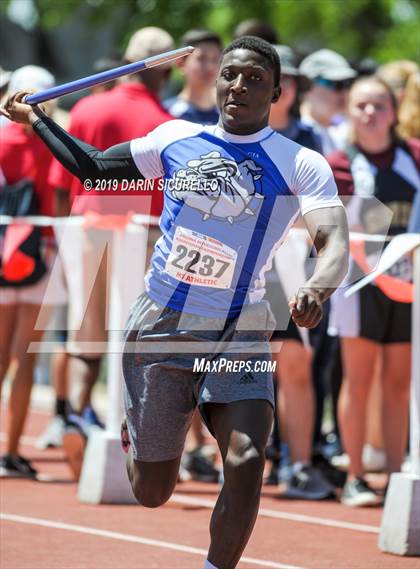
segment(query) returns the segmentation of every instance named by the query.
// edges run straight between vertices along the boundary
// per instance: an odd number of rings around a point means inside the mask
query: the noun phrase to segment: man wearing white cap
[[[310,89],[306,94],[301,109],[302,120],[313,127],[320,136],[324,155],[328,154],[340,147],[344,129],[333,122],[345,112],[348,90],[357,73],[348,63],[345,58],[336,52],[328,49],[321,49],[307,56],[301,63],[299,68],[300,72],[311,80],[312,84]]]
[[[173,118],[161,106],[159,95],[169,77],[171,70],[170,65],[163,65],[131,76],[111,90],[88,96],[78,102],[72,110],[69,131],[78,138],[103,150],[108,147],[136,137],[145,136],[159,125]],[[80,432],[87,424],[100,424],[90,405],[90,394],[98,376],[102,353],[84,353],[82,346],[89,342],[107,342],[107,333],[105,329],[106,295],[106,263],[102,262],[92,291],[79,279],[69,279],[69,323],[73,314],[77,314],[81,303],[87,308],[80,330],[69,333],[70,376],[76,385],[80,386],[71,402],[77,416],[70,416],[74,421],[74,429],[70,430],[63,443],[77,479],[81,463],[79,459],[73,460],[73,456],[81,457],[80,447],[85,444]],[[88,211],[108,213],[105,209],[110,202],[96,192],[87,193],[78,179],[73,176],[57,162],[53,165],[50,181],[56,189],[61,216],[71,213],[80,215]],[[135,32],[129,41],[124,54],[125,63],[131,63],[173,49],[174,45],[172,37],[163,29],[156,27],[146,27]],[[163,192],[142,192],[136,203],[136,212],[160,216],[163,203]],[[95,261],[91,257],[96,255],[100,231],[93,229],[87,231],[84,239],[83,266],[88,267]],[[160,233],[154,227],[149,230],[149,241],[155,242]],[[79,421],[80,414],[84,419],[83,423]],[[111,195],[119,195],[118,190]],[[89,298],[82,297],[90,293]],[[89,278],[85,273],[83,279]]]
[[[16,92],[16,89],[35,88],[42,90],[52,87],[55,83],[54,77],[45,69],[41,67],[33,65],[26,65],[13,72],[7,71],[0,67],[0,99],[6,91],[8,93]],[[0,124],[0,128],[5,126],[10,123],[5,117],[1,117]]]

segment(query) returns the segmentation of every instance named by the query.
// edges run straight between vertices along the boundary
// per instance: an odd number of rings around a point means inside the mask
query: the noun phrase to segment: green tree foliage
[[[290,44],[303,53],[322,47],[334,49],[353,59],[370,56],[382,61],[399,58],[420,59],[420,9],[418,0],[60,0],[33,0],[38,11],[40,24],[43,28],[56,27],[81,12],[91,25],[98,25],[114,20],[120,26],[119,35],[122,47],[134,30],[147,25],[158,25],[167,29],[178,39],[184,31],[190,28],[204,26],[217,30],[226,41],[230,40],[235,26],[243,19],[254,17],[268,21],[278,29],[282,42]],[[4,8],[11,0],[0,0]],[[124,17],[115,18],[117,12]]]

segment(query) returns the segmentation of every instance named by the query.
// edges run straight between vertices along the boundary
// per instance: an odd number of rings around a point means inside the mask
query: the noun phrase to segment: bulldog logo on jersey
[[[175,189],[172,189],[172,194],[175,198],[183,200],[188,206],[203,212],[203,220],[214,218],[225,219],[232,224],[234,219],[243,213],[254,216],[254,212],[247,206],[253,198],[264,199],[262,195],[257,192],[255,182],[261,178],[262,169],[250,158],[237,163],[233,160],[221,156],[220,152],[213,151],[197,159],[187,161],[187,168],[178,170],[175,174]]]

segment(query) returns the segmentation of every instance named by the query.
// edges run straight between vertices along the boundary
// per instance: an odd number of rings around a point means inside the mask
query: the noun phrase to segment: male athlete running
[[[347,271],[348,235],[346,220],[329,167],[322,156],[281,136],[268,126],[269,107],[280,96],[280,63],[276,51],[267,42],[250,36],[233,41],[224,51],[217,81],[217,99],[220,112],[219,125],[205,127],[179,120],[165,123],[143,138],[120,144],[102,152],[72,137],[41,112],[22,103],[25,93],[18,93],[6,102],[3,114],[16,121],[29,123],[64,166],[81,179],[135,179],[164,177],[165,205],[160,224],[163,235],[156,245],[146,283],[146,292],[138,298],[128,321],[123,363],[127,420],[123,423],[123,440],[129,449],[127,469],[135,496],[145,507],[158,507],[169,499],[176,483],[185,436],[197,404],[222,453],[224,471],[224,484],[210,521],[211,542],[205,569],[232,569],[236,566],[252,532],[258,511],[264,464],[264,452],[273,419],[273,390],[271,373],[260,370],[270,358],[269,338],[274,325],[268,303],[264,301],[264,273],[270,266],[274,253],[300,211],[319,254],[315,272],[289,302],[291,316],[297,325],[312,328],[322,317],[322,304],[339,284]],[[218,363],[217,368],[205,365],[205,371],[194,371],[195,357]]]

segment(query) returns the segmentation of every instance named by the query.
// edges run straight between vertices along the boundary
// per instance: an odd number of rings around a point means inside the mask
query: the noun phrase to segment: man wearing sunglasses
[[[348,90],[357,73],[339,53],[327,49],[323,49],[315,52],[305,58],[300,64],[299,71],[311,80],[311,87],[305,95],[301,109],[302,121],[312,126],[321,138],[324,156],[341,147],[347,132],[343,115],[345,111]]]

